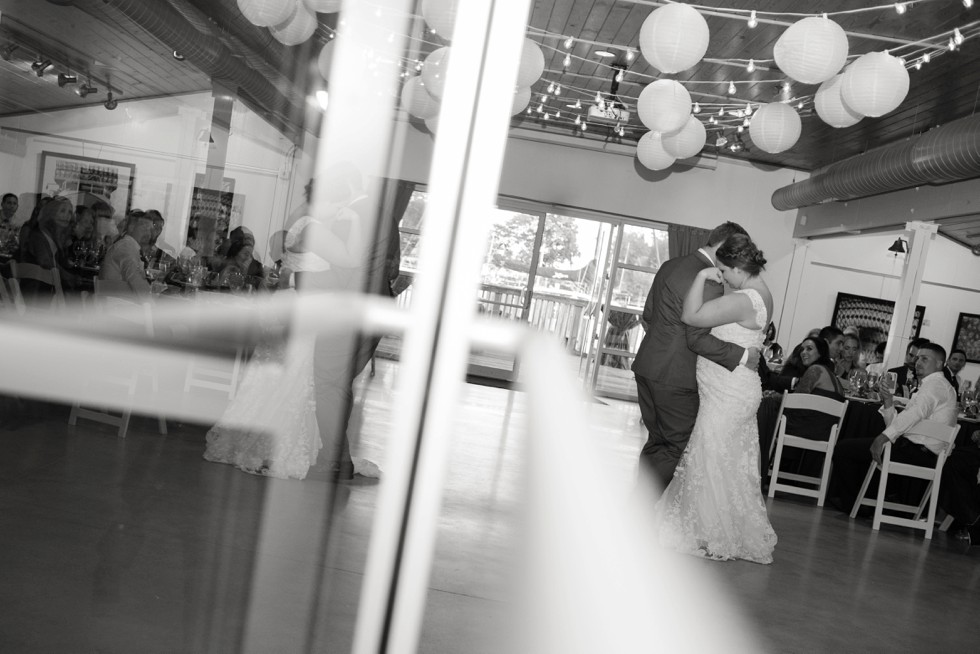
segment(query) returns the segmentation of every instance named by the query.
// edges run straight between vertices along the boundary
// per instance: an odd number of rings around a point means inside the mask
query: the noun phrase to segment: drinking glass
[[[884,373],[884,375],[881,380],[881,387],[890,393],[894,393],[897,387],[897,373],[889,371]]]

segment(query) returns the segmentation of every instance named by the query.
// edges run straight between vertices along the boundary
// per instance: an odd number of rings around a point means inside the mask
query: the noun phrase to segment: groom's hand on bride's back
[[[748,355],[744,364],[746,367],[752,370],[757,370],[760,357],[760,349],[756,348],[748,348],[747,352]]]

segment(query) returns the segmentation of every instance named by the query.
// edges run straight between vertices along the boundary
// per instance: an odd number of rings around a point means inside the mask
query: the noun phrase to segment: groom
[[[632,366],[636,381],[642,420],[650,435],[641,451],[640,465],[653,472],[664,487],[669,484],[692,431],[699,408],[699,399],[696,378],[696,358],[700,355],[733,371],[740,364],[755,370],[759,357],[759,350],[752,348],[747,350],[712,336],[709,329],[686,326],[681,320],[684,299],[700,269],[716,265],[715,251],[732,234],[748,234],[737,223],[727,222],[710,231],[706,245],[694,253],[669,260],[657,271],[641,317],[646,331]],[[705,303],[723,294],[722,285],[708,281],[704,294]]]

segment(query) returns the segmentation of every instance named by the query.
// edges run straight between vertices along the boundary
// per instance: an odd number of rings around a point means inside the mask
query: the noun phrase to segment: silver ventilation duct
[[[809,179],[776,190],[772,197],[772,205],[778,210],[787,210],[818,204],[822,202],[855,199],[927,184],[939,184],[968,179],[980,176],[980,116],[969,116],[900,142],[883,146],[815,171]]]

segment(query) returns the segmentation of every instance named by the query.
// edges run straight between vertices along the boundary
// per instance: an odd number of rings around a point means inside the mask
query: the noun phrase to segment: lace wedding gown
[[[756,414],[761,398],[761,383],[757,372],[741,365],[732,372],[702,357],[697,358],[697,376],[700,407],[690,439],[672,480],[655,508],[661,543],[671,549],[718,560],[742,559],[762,563],[770,563],[777,538],[769,522],[760,487],[760,455]],[[733,323],[712,328],[711,333],[720,339],[745,347],[761,348],[767,319],[765,304],[760,294],[753,289],[734,291],[747,294],[756,310],[758,329],[749,329]]]
[[[231,464],[246,472],[281,478],[305,479],[309,469],[316,461],[321,443],[315,412],[316,407],[313,382],[313,366],[314,340],[307,338],[293,338],[284,343],[263,342],[259,344],[247,365],[237,393],[220,420],[207,434],[204,458],[213,462]]]

